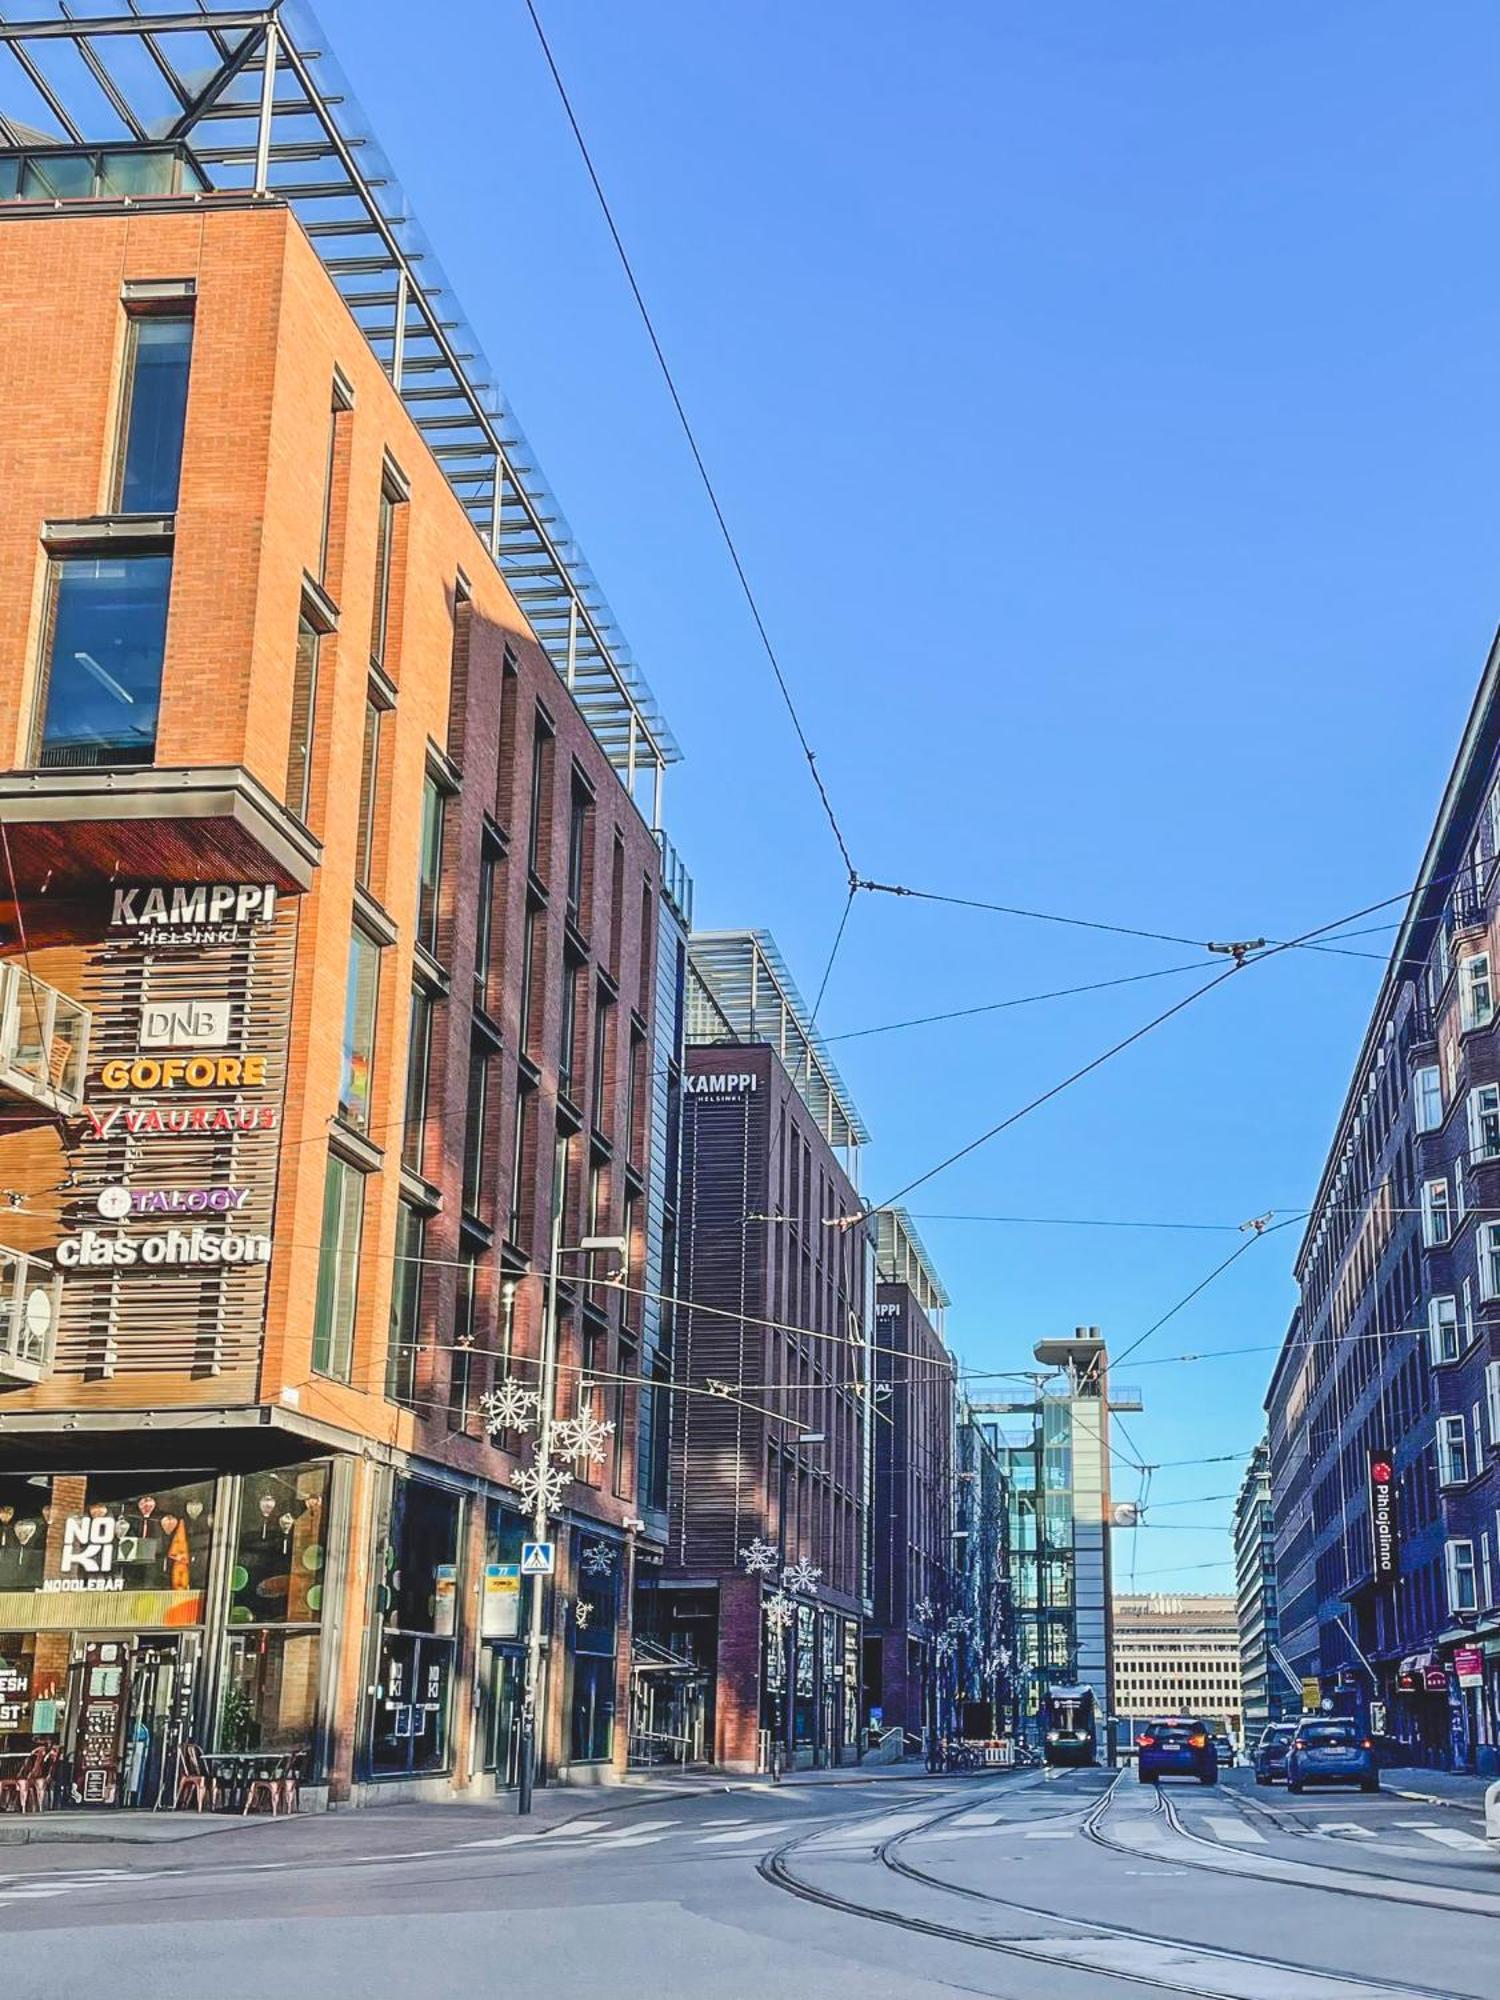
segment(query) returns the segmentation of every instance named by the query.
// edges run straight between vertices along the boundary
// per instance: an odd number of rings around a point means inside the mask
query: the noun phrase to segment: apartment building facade
[[[875,1240],[853,1177],[854,1156],[867,1135],[773,943],[765,932],[696,934],[691,941],[686,1055],[670,1532],[659,1587],[654,1633],[673,1658],[695,1662],[707,1678],[706,1758],[732,1771],[762,1768],[776,1742],[795,1765],[852,1763],[860,1753],[862,1644],[870,1608],[869,1531]]]
[[[663,1547],[682,967],[689,887],[652,828],[671,742],[638,675],[602,635],[602,600],[553,539],[555,513],[487,431],[489,405],[445,339],[445,312],[388,236],[379,194],[351,179],[338,193],[366,219],[321,231],[301,184],[347,163],[348,120],[272,10],[227,29],[214,118],[167,146],[45,135],[0,98],[0,293],[7,315],[6,514],[0,532],[1,1129],[7,1310],[0,1342],[0,1749],[58,1744],[60,1796],[99,1806],[155,1803],[181,1744],[299,1754],[306,1798],[436,1795],[510,1781],[527,1589],[518,1572],[530,1435],[492,1422],[488,1395],[537,1382],[546,1272],[560,1256],[558,1413],[595,1419],[600,1445],[566,1469],[545,1619],[544,1769],[596,1781],[624,1764],[632,1572]],[[585,1234],[622,1240],[619,1259],[571,1255]],[[161,35],[169,83],[178,30]]]
[[[1236,1615],[1239,1638],[1241,1694],[1245,1743],[1253,1747],[1268,1724],[1300,1711],[1300,1696],[1277,1657],[1281,1649],[1268,1443],[1264,1441],[1255,1447],[1236,1498],[1232,1528],[1236,1583]]]
[[[1296,1672],[1420,1760],[1492,1769],[1500,1762],[1500,1461],[1500,1226],[1490,1219],[1500,1202],[1500,1029],[1495,1012],[1497,864],[1500,845],[1500,651],[1491,650],[1357,1060],[1296,1263],[1301,1303],[1274,1371],[1267,1398],[1282,1643]]]
[[[1143,1722],[1179,1714],[1203,1718],[1238,1742],[1245,1734],[1237,1605],[1232,1594],[1121,1594],[1114,1600],[1114,1673],[1115,1707],[1122,1724],[1122,1748],[1132,1744]]]

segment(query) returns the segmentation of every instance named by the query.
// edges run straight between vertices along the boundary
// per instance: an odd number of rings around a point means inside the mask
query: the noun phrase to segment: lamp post
[[[628,1242],[624,1237],[588,1236],[575,1247],[561,1244],[562,1204],[559,1199],[554,1211],[540,1359],[532,1540],[538,1544],[547,1541],[551,1507],[559,1503],[566,1476],[552,1466],[556,1374],[557,1298],[560,1262],[563,1256],[610,1251],[628,1258]],[[541,1665],[545,1584],[541,1577],[533,1577],[532,1582],[520,1734],[517,1811],[522,1816],[532,1810],[536,1739],[536,1707]]]

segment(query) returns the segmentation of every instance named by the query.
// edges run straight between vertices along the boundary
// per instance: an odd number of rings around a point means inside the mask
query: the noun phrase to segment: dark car
[[[1214,1740],[1220,1770],[1234,1768],[1236,1761],[1236,1752],[1233,1740],[1226,1732],[1215,1733]]]
[[[1279,1780],[1285,1781],[1288,1754],[1296,1731],[1296,1724],[1273,1724],[1267,1727],[1254,1752],[1253,1765],[1257,1785],[1268,1786]]]
[[[1199,1718],[1169,1717],[1148,1723],[1136,1738],[1139,1783],[1154,1783],[1164,1776],[1196,1777],[1201,1784],[1212,1785],[1218,1781],[1218,1755],[1209,1726]]]
[[[1358,1784],[1363,1791],[1373,1793],[1380,1788],[1373,1739],[1362,1735],[1353,1720],[1334,1718],[1325,1720],[1306,1720],[1298,1726],[1288,1754],[1286,1769],[1288,1791],[1295,1794],[1314,1784]]]

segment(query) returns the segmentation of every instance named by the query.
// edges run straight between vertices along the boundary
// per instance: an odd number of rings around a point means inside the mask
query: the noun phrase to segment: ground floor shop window
[[[416,1479],[398,1476],[392,1481],[375,1609],[380,1622],[369,1747],[370,1770],[378,1777],[445,1772],[451,1765],[450,1720],[458,1583],[458,1552],[462,1505],[458,1495]]]
[[[318,1629],[259,1628],[232,1632],[227,1640],[218,1747],[222,1751],[293,1750],[311,1751],[317,1719],[320,1636]],[[314,1775],[304,1763],[302,1777]]]
[[[449,1768],[448,1721],[453,1641],[389,1632],[383,1641],[378,1676],[375,1719],[371,1747],[371,1767],[377,1775],[436,1773]]]

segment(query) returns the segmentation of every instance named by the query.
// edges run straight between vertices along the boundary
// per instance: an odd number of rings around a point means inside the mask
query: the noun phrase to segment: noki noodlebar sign
[[[1395,1578],[1397,1567],[1396,1489],[1393,1458],[1389,1452],[1371,1450],[1368,1464],[1368,1490],[1372,1545],[1373,1576],[1377,1582]]]

